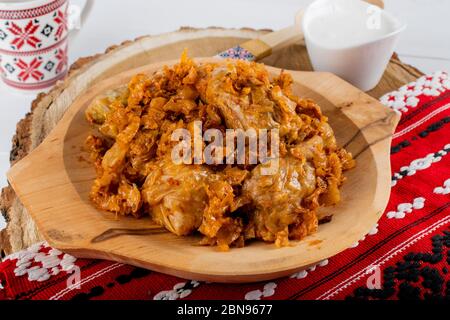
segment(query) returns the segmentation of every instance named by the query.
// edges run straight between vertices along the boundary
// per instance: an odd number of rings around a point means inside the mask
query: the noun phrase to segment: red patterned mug
[[[68,45],[69,27],[68,18],[69,4],[68,0],[0,0],[0,71],[2,79],[6,84],[16,89],[32,91],[45,89],[53,85],[67,74],[68,66]],[[91,9],[93,1],[87,0],[83,14],[85,17]]]

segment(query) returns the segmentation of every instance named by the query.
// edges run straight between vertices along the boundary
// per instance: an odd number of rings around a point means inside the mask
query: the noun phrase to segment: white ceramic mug
[[[68,23],[69,15],[69,0],[0,0],[0,73],[5,84],[16,89],[31,91],[41,90],[50,87],[65,76],[68,70],[68,41],[70,32]],[[90,11],[93,1],[87,0],[82,15],[84,20]]]
[[[393,53],[399,34],[407,27],[387,12],[360,0],[316,0],[306,10],[302,22],[302,26],[308,51],[314,70],[333,73],[364,91],[372,90],[380,81]],[[365,23],[370,22],[371,14],[380,19],[378,29],[373,31],[361,29],[369,26]],[[338,22],[332,20],[339,15],[349,18]],[[333,29],[333,25],[339,26],[339,30]]]

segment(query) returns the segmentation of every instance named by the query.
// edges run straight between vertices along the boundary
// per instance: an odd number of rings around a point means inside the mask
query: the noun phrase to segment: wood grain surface
[[[72,65],[71,72],[65,81],[60,83],[47,94],[42,94],[38,96],[31,106],[30,112],[17,126],[17,132],[12,142],[11,159],[12,165],[20,160],[39,145],[61,118],[68,106],[68,90],[75,90],[80,92],[97,82],[127,69],[144,65],[149,63],[178,58],[183,49],[187,48],[191,56],[211,56],[228,48],[270,32],[269,30],[260,30],[244,29],[234,30],[215,28],[201,29],[184,28],[177,32],[155,36],[146,36],[114,46],[110,47],[105,53],[80,59]],[[44,238],[37,230],[34,222],[9,186],[3,190],[0,202],[0,208],[8,223],[8,227],[0,233],[0,247],[2,256],[21,250],[36,242],[40,241]],[[413,67],[404,64],[394,55],[380,84],[368,94],[375,98],[398,88],[423,74]],[[274,52],[270,57],[266,58],[263,62],[269,65],[292,70],[311,70],[311,65],[305,48],[302,43],[297,43],[290,46]],[[73,89],[72,83],[77,83],[77,88]]]

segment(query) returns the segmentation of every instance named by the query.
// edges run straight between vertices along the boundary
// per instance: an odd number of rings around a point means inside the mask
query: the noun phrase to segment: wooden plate
[[[84,111],[95,96],[104,91],[126,83],[137,72],[151,73],[172,62],[149,65],[120,74],[93,86],[77,98],[67,111],[62,119],[41,145],[11,169],[7,176],[15,191],[38,225],[39,230],[51,246],[81,258],[99,258],[113,260],[185,278],[207,281],[235,283],[261,281],[289,275],[330,257],[348,248],[363,237],[374,227],[384,211],[389,198],[391,186],[390,153],[391,138],[399,119],[398,115],[375,100],[332,74],[291,71],[295,81],[294,91],[297,95],[314,99],[329,118],[339,143],[353,153],[358,162],[357,168],[345,174],[348,179],[342,190],[343,201],[336,207],[327,209],[335,215],[332,222],[321,226],[316,234],[287,248],[278,249],[273,245],[260,242],[255,242],[244,248],[223,253],[214,248],[197,246],[199,237],[177,237],[154,226],[150,219],[122,218],[118,220],[108,213],[99,212],[89,203],[88,194],[95,175],[87,155],[80,150],[91,129],[84,119]],[[279,74],[279,69],[268,67],[270,73]]]

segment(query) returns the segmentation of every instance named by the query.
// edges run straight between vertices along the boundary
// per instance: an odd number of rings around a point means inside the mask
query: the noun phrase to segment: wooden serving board
[[[191,56],[211,56],[219,52],[249,39],[255,38],[271,31],[268,30],[254,30],[250,29],[232,30],[216,28],[200,29],[185,28],[177,32],[156,36],[147,36],[109,48],[105,53],[81,59],[72,65],[71,72],[68,78],[59,84],[47,94],[40,94],[33,103],[29,114],[17,125],[17,132],[13,140],[11,155],[11,163],[13,164],[20,160],[39,145],[61,118],[76,96],[94,83],[130,68],[137,67],[150,63],[178,58],[182,48],[187,48]],[[0,205],[3,214],[8,222],[8,227],[0,233],[0,247],[2,256],[21,250],[43,239],[42,235],[38,232],[33,220],[16,196],[11,187],[3,189]],[[394,55],[380,84],[368,94],[377,98],[388,92],[396,89],[422,75],[420,71],[404,64]],[[301,42],[275,52],[269,57],[264,60],[265,64],[293,70],[312,70],[305,47]]]
[[[321,209],[327,217],[333,214],[333,222],[320,226],[317,233],[301,241],[292,241],[290,247],[278,248],[272,244],[253,242],[244,247],[224,253],[213,247],[199,246],[199,236],[179,237],[155,225],[149,217],[138,220],[131,217],[116,218],[114,214],[98,211],[89,200],[89,193],[96,175],[88,153],[82,150],[87,136],[92,132],[85,118],[86,109],[98,95],[127,84],[134,75],[140,73],[150,74],[176,62],[160,62],[124,72],[92,85],[76,97],[57,125],[40,145],[11,169],[7,176],[19,198],[30,213],[43,236],[52,247],[81,258],[99,258],[117,261],[188,279],[233,283],[264,281],[290,275],[337,254],[350,247],[366,235],[375,226],[385,209],[390,196],[391,184],[390,153],[391,139],[399,119],[399,115],[338,77],[328,73],[290,71],[294,80],[293,91],[296,95],[316,101],[321,107],[335,133],[337,142],[353,154],[357,162],[356,168],[346,173],[347,180],[340,192],[342,200],[337,206]],[[282,69],[268,68],[272,77],[278,76]]]

